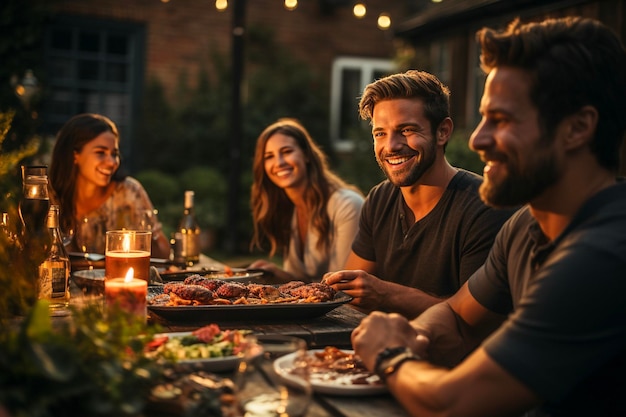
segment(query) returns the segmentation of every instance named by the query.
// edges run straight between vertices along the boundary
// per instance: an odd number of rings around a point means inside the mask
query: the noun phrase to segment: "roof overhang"
[[[539,11],[543,10],[548,11],[587,2],[586,0],[449,0],[437,4],[433,4],[418,14],[400,23],[396,27],[394,34],[398,37],[410,39],[436,36],[452,30],[467,29],[479,21],[486,20],[513,14],[521,14],[530,10]]]

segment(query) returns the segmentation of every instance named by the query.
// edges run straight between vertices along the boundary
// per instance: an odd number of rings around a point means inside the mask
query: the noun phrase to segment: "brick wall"
[[[215,9],[213,0],[170,0],[167,4],[157,0],[50,0],[46,3],[57,12],[88,15],[93,17],[116,19],[143,23],[146,28],[146,80],[155,77],[163,83],[167,91],[172,91],[181,72],[187,72],[192,83],[200,67],[207,65],[210,53],[213,48],[228,56],[231,43],[232,4],[225,12],[219,12]],[[392,57],[393,51],[391,31],[380,31],[376,26],[377,15],[382,11],[390,9],[390,4],[399,3],[386,0],[371,0],[367,2],[368,14],[362,19],[355,18],[350,7],[342,7],[329,14],[321,13],[318,0],[300,0],[298,8],[292,12],[284,9],[282,0],[247,0],[246,23],[249,27],[260,25],[272,28],[278,44],[290,49],[297,58],[306,62],[325,76],[329,76],[333,58],[338,56]]]

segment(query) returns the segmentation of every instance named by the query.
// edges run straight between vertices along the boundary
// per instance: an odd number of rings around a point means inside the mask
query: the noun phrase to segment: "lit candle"
[[[136,232],[123,232],[122,239],[119,243],[116,239],[110,239],[105,254],[105,271],[107,279],[123,276],[124,271],[133,268],[135,272],[135,277],[149,281],[150,273],[150,250],[151,232]],[[106,232],[110,234],[115,232]]]
[[[108,312],[116,307],[146,319],[147,311],[147,281],[133,278],[134,269],[130,268],[127,273],[125,278],[114,278],[105,280],[105,301]]]

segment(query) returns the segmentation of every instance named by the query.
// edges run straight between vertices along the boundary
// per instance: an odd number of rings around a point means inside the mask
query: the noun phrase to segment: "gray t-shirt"
[[[485,261],[494,239],[501,226],[514,210],[498,210],[486,206],[479,197],[478,188],[482,182],[482,176],[460,169],[450,182],[440,200],[427,216],[407,228],[403,210],[404,200],[400,190],[388,181],[383,181],[371,190],[362,209],[359,231],[351,249],[362,258],[376,263],[376,276],[384,280],[419,289],[436,296],[449,296],[456,292],[463,284]]]
[[[490,310],[510,315],[507,321],[482,344],[488,355],[512,375],[547,401],[535,415],[564,416],[626,416],[626,184],[620,184],[600,192],[583,206],[566,230],[553,242],[548,242],[528,208],[523,208],[505,224],[486,263],[468,282],[470,291],[477,301]]]

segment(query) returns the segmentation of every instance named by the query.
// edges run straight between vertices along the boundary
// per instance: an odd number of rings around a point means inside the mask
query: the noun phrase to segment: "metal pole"
[[[241,187],[240,181],[241,165],[241,151],[243,128],[242,130],[241,86],[244,70],[244,51],[245,17],[246,0],[234,0],[232,31],[232,92],[230,152],[230,165],[228,203],[228,221],[227,236],[225,248],[231,255],[238,251],[238,216]]]

